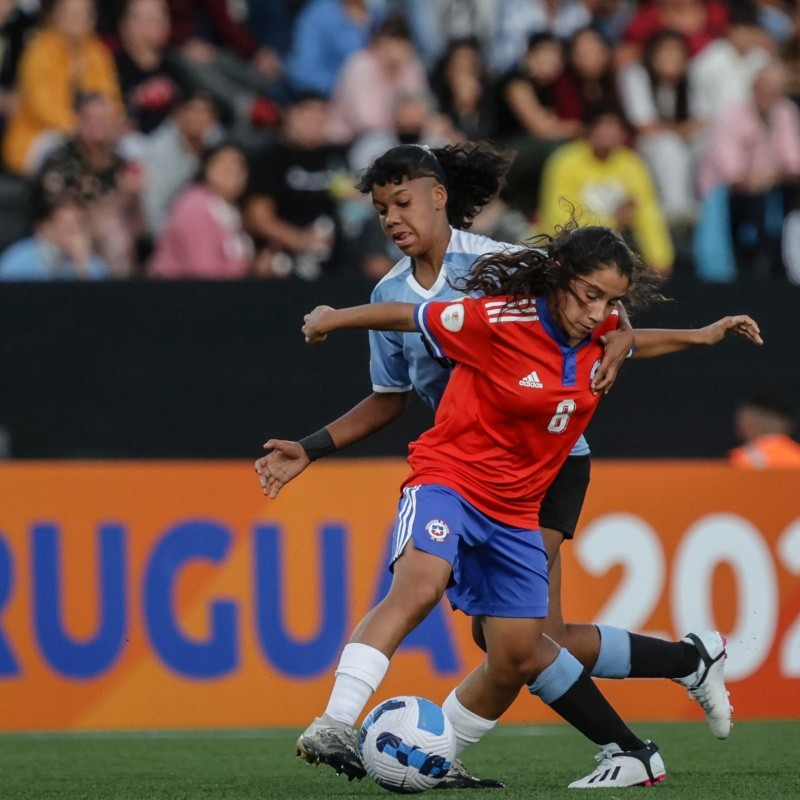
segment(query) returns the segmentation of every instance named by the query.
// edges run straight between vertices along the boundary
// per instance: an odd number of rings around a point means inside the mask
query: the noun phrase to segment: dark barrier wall
[[[370,392],[366,333],[342,332],[318,348],[305,345],[299,330],[304,313],[318,303],[342,305],[368,301],[370,284],[275,282],[251,283],[113,283],[93,285],[1,285],[0,290],[0,424],[8,434],[13,458],[77,457],[146,458],[255,457],[268,435],[294,438],[317,429]],[[697,327],[728,313],[750,313],[760,322],[767,345],[759,349],[740,340],[653,361],[627,364],[613,391],[603,402],[588,433],[594,453],[602,457],[720,457],[734,444],[731,421],[735,403],[757,389],[779,390],[797,404],[800,399],[800,339],[795,322],[800,310],[800,288],[781,284],[710,286],[687,283],[669,287],[673,300],[633,319],[640,326]],[[417,401],[402,420],[347,453],[351,455],[398,455],[431,418]]]

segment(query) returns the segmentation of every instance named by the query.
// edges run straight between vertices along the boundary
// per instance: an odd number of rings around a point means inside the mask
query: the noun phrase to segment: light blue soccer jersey
[[[451,373],[451,368],[436,361],[427,350],[419,332],[406,333],[370,331],[370,369],[373,391],[380,393],[405,392],[414,389],[428,406],[435,411]],[[422,287],[413,276],[411,257],[403,257],[374,288],[370,302],[404,302],[417,304],[432,300],[449,300],[465,294],[452,286],[459,286],[459,279],[466,275],[479,256],[506,250],[515,246],[466,231],[452,229],[451,237],[439,276],[430,290]],[[581,436],[570,455],[588,455],[590,451],[585,438]]]

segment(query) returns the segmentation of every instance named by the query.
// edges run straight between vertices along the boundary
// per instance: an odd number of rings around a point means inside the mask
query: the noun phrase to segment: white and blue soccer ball
[[[452,725],[439,705],[429,700],[413,696],[399,696],[383,702],[372,710],[365,719],[359,735],[358,748],[366,773],[378,784],[388,790],[399,793],[417,793],[434,787],[448,772],[456,755],[456,736]]]

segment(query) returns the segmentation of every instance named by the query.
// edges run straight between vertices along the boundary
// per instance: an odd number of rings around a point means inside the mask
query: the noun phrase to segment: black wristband
[[[303,438],[299,442],[305,451],[309,459],[313,462],[320,458],[336,451],[336,446],[331,436],[326,428],[323,428],[318,431]]]

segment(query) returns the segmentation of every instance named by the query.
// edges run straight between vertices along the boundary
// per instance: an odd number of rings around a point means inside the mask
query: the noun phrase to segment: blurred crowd
[[[498,239],[515,240],[551,231],[571,214],[619,229],[650,264],[667,274],[682,270],[706,281],[729,282],[740,276],[800,281],[800,1],[780,0],[343,0],[0,0],[0,129],[3,171],[0,180],[0,279],[200,278],[382,276],[401,255],[383,235],[369,200],[352,188],[357,175],[380,153],[401,142],[435,147],[486,137],[517,153],[506,188],[477,218],[473,229]]]

